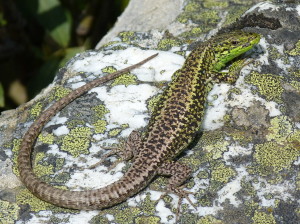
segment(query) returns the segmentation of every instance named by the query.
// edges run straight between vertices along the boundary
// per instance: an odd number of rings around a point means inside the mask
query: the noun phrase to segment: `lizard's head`
[[[226,33],[222,34],[212,38],[210,40],[211,45],[215,55],[214,70],[219,71],[228,62],[251,49],[254,45],[258,43],[260,39],[260,35],[259,34],[240,31],[232,31],[234,32]]]

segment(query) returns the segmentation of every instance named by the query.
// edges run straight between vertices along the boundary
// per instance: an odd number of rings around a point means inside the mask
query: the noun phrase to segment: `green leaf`
[[[65,53],[64,57],[60,62],[59,67],[61,67],[65,66],[66,63],[74,56],[78,53],[82,52],[86,49],[82,46],[81,47],[77,47],[69,48],[65,49]]]
[[[5,103],[4,98],[4,90],[2,85],[0,82],[0,107],[4,107]]]
[[[61,5],[60,1],[56,0],[16,0],[18,5],[22,10],[20,11],[29,17],[34,17],[39,23],[47,32],[51,37],[59,46],[63,47],[67,47],[69,43],[71,35],[71,27],[72,21],[70,12],[65,9]]]
[[[70,39],[71,22],[71,16],[69,12],[63,8],[58,0],[38,0],[37,17],[37,18],[50,35],[59,45],[63,47],[67,47],[69,43]]]

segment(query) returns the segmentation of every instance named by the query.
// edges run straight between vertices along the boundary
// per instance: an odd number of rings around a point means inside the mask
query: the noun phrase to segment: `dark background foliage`
[[[43,88],[53,81],[56,71],[66,63],[66,61],[77,53],[85,50],[94,48],[98,42],[108,31],[113,25],[118,17],[127,5],[129,0],[0,0],[0,111],[14,108],[34,97]]]

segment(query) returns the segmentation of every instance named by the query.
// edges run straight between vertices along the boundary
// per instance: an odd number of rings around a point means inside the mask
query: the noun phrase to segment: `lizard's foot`
[[[160,197],[159,200],[166,196],[166,195],[170,194],[174,194],[178,196],[179,198],[177,205],[176,213],[175,217],[176,221],[176,223],[178,223],[180,212],[180,207],[183,200],[185,198],[189,203],[191,205],[196,209],[196,205],[193,203],[189,197],[190,194],[195,195],[195,193],[190,191],[188,191],[181,189],[185,186],[178,187],[172,186],[169,185],[168,187]]]
[[[136,131],[132,131],[128,138],[126,142],[123,141],[119,146],[115,147],[101,147],[106,150],[111,150],[111,151],[104,155],[99,162],[87,168],[92,169],[94,169],[110,156],[115,155],[119,156],[120,158],[116,161],[109,167],[109,171],[117,166],[120,162],[124,161],[128,161],[133,158],[136,154],[137,150],[139,149],[140,137],[139,133]]]
[[[191,192],[181,189],[185,186],[181,185],[190,177],[191,171],[191,170],[187,165],[172,161],[165,161],[157,171],[159,175],[171,176],[170,180],[169,178],[169,183],[166,190],[165,189],[165,194],[162,195],[161,198],[165,196],[166,194],[173,193],[179,196],[179,198],[176,215],[176,221],[177,223],[180,212],[180,205],[182,202],[183,198],[186,198],[191,205],[195,208],[196,208],[195,204],[191,201],[188,195],[190,194],[194,194],[195,193]]]

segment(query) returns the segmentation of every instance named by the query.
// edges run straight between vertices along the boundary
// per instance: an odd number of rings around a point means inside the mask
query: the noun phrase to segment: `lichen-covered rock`
[[[75,189],[79,190],[102,187],[119,179],[129,167],[129,163],[121,163],[108,172],[107,169],[116,158],[108,159],[94,170],[86,169],[97,162],[106,153],[105,146],[123,142],[132,130],[143,130],[147,124],[150,112],[158,101],[159,94],[171,79],[173,73],[182,66],[184,59],[195,45],[190,42],[206,40],[218,31],[223,32],[233,29],[244,29],[262,34],[260,44],[246,57],[252,57],[248,65],[244,67],[235,85],[218,84],[213,87],[209,95],[206,113],[200,135],[178,160],[192,167],[193,175],[185,187],[196,194],[190,196],[197,209],[192,207],[185,199],[181,205],[180,223],[194,223],[199,224],[226,223],[300,223],[300,177],[299,173],[300,153],[300,4],[274,4],[269,2],[247,1],[202,1],[192,0],[185,1],[180,14],[163,29],[146,32],[125,31],[120,33],[96,51],[90,51],[79,54],[69,61],[65,67],[61,69],[53,83],[30,102],[13,111],[3,113],[0,118],[0,173],[2,182],[0,186],[0,223],[14,223],[15,221],[33,223],[174,223],[178,198],[172,194],[160,199],[161,191],[166,184],[166,179],[160,176],[147,188],[125,202],[108,209],[100,211],[78,211],[60,208],[44,202],[33,196],[18,180],[17,162],[16,160],[21,139],[30,124],[51,104],[71,91],[98,77],[123,68],[142,60],[155,52],[159,52],[159,56],[140,67],[103,86],[96,87],[70,104],[56,115],[45,127],[36,142],[33,162],[34,170],[41,179],[60,188]]]

